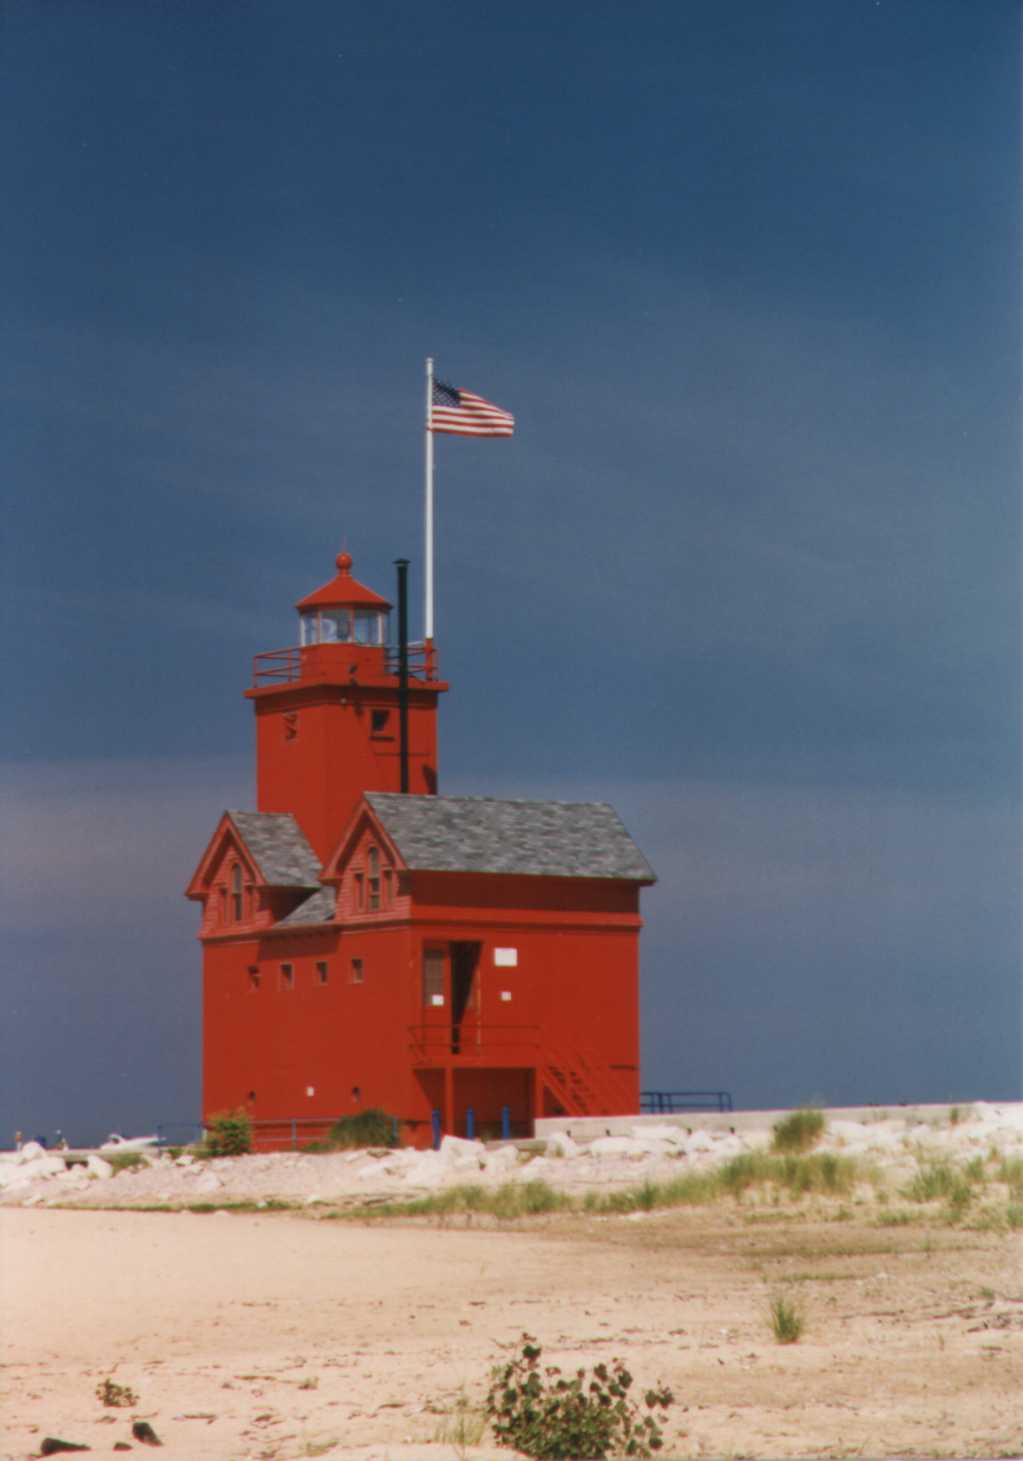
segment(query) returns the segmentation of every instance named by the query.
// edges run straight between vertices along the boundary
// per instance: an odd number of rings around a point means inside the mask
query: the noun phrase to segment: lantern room
[[[390,603],[351,577],[352,556],[344,550],[336,558],[338,573],[336,577],[298,602],[296,606],[300,615],[300,643],[302,647],[324,644],[348,644],[364,646],[381,646],[387,644]]]

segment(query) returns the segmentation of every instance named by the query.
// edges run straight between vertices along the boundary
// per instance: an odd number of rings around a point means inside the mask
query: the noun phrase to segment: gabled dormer
[[[397,850],[370,806],[363,801],[351,820],[334,855],[329,859],[322,873],[322,881],[337,888],[337,917],[344,923],[390,919],[407,915],[410,907],[405,869]]]
[[[223,816],[187,888],[185,895],[203,903],[203,917],[199,935],[201,939],[247,935],[262,931],[296,915],[315,900],[319,920],[330,913],[319,876],[319,863],[292,815],[228,811]]]

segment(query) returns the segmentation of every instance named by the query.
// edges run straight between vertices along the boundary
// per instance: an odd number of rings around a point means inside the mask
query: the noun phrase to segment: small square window
[[[386,733],[388,726],[390,715],[389,711],[377,709],[371,711],[371,734],[376,735],[381,735]]]
[[[289,963],[285,963],[280,966],[281,980],[281,986],[282,990],[289,991],[294,988],[294,967]]]
[[[351,961],[351,983],[356,984],[362,984],[364,981],[364,972],[363,959],[354,957]]]
[[[329,973],[327,961],[318,961],[316,964],[316,975],[318,985],[325,986],[329,981]]]
[[[250,991],[257,991],[261,986],[261,975],[258,966],[249,966],[247,971],[248,977],[248,983]]]

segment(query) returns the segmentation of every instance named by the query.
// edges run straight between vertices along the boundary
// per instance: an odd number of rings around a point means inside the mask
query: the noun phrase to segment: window
[[[371,711],[371,734],[376,735],[382,735],[386,733],[390,716],[390,714],[387,710],[375,709]]]
[[[317,984],[324,987],[329,981],[329,976],[328,965],[326,961],[317,961],[316,968]]]
[[[357,608],[355,612],[354,638],[357,643],[365,645],[378,645],[384,643],[384,616],[381,611],[373,609]]]
[[[351,961],[351,968],[350,979],[352,984],[362,984],[364,981],[364,974],[363,959],[354,957]]]
[[[257,991],[261,986],[261,976],[258,966],[249,966],[247,971],[248,977],[248,983],[250,991]]]
[[[444,1005],[444,989],[445,957],[442,951],[428,950],[424,952],[422,973],[423,999],[424,1006]]]
[[[370,847],[368,854],[368,866],[369,870],[368,883],[368,906],[371,911],[379,910],[380,906],[380,889],[381,885],[379,852],[376,847]]]
[[[232,869],[231,878],[231,894],[232,914],[235,922],[242,922],[244,912],[243,905],[242,872],[241,864],[235,863]]]
[[[280,967],[281,981],[281,986],[282,990],[289,991],[294,988],[294,972],[293,965],[289,963],[282,963]]]

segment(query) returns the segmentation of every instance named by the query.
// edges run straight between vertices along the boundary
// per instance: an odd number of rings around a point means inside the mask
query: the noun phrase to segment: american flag
[[[511,437],[514,429],[514,416],[474,393],[456,388],[434,379],[433,384],[429,428],[435,433],[444,433],[468,436],[490,436]]]

